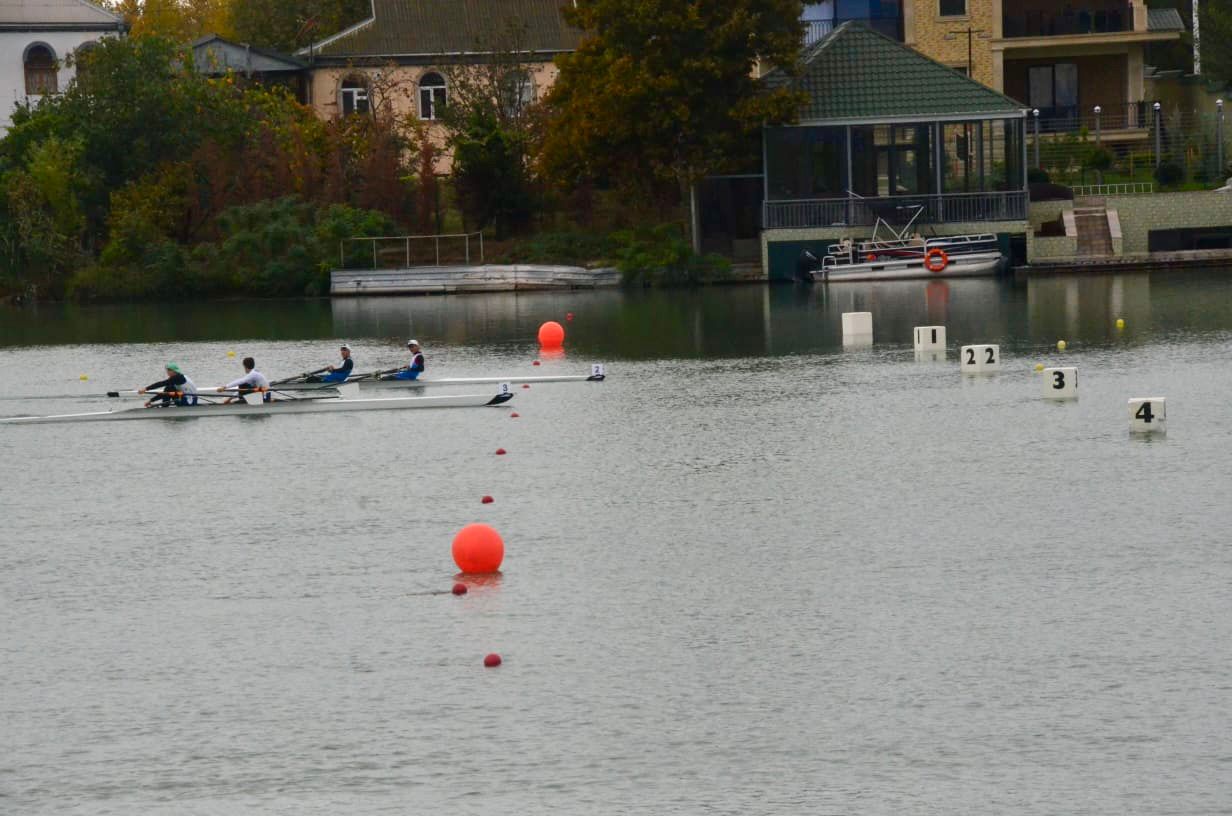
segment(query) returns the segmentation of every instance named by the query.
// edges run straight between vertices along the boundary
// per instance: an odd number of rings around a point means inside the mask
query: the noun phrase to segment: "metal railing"
[[[835,226],[872,226],[879,217],[891,225],[906,223],[916,209],[923,207],[919,223],[980,222],[1026,220],[1027,194],[1023,190],[973,193],[954,193],[880,197],[766,201],[763,205],[763,224],[765,229],[813,228]]]
[[[1131,183],[1096,184],[1092,185],[1073,185],[1071,189],[1075,197],[1084,196],[1094,196],[1098,197],[1109,196],[1152,194],[1154,190],[1154,184],[1149,182],[1135,182]]]
[[[1110,33],[1133,31],[1134,24],[1132,7],[1121,4],[1095,4],[1076,9],[1068,8],[1054,12],[1037,10],[1003,14],[1003,37],[1008,38]]]
[[[901,19],[897,16],[888,16],[884,17],[852,18],[834,18],[830,20],[806,20],[804,46],[809,47],[820,41],[830,34],[834,29],[846,22],[852,21],[857,22],[886,36],[901,42],[903,38]]]
[[[1085,129],[1094,134],[1097,130],[1108,131],[1143,129],[1151,126],[1154,113],[1145,101],[1131,102],[1115,101],[1109,104],[1096,103],[1080,106],[1062,106],[1047,108],[1039,108],[1038,125],[1039,133],[1075,133]],[[1028,133],[1033,133],[1036,126],[1034,110],[1027,123]],[[1094,112],[1098,105],[1100,113]]]
[[[366,258],[370,254],[373,269],[398,268],[400,260],[402,268],[424,265],[472,264],[472,239],[478,238],[475,244],[478,264],[484,262],[483,232],[475,233],[387,236],[343,239],[340,243],[340,268],[349,268],[347,259],[356,260],[359,254],[354,250],[355,245],[371,244],[371,251],[361,253]],[[442,240],[446,243],[442,253]]]

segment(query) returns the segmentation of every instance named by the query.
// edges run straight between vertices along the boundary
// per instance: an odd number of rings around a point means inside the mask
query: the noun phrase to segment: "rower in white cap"
[[[321,382],[332,383],[337,383],[346,382],[352,372],[354,364],[350,347],[345,343],[340,346],[340,352],[342,360],[340,364],[336,366],[332,365],[327,368],[328,373],[321,377]]]
[[[412,339],[407,342],[407,347],[411,355],[410,364],[405,368],[400,370],[394,374],[394,379],[407,380],[416,380],[425,368],[425,362],[424,357],[417,340]]]

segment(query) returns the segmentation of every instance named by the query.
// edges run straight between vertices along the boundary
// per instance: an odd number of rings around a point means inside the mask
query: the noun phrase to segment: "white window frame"
[[[429,72],[421,77],[418,84],[419,102],[419,115],[421,120],[432,121],[439,119],[441,110],[447,105],[447,86],[444,77],[436,72]],[[441,84],[425,84],[425,80],[433,78],[439,80]]]

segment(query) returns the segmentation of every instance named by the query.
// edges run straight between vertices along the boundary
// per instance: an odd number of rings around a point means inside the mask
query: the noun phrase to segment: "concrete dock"
[[[592,270],[573,266],[533,265],[458,265],[454,266],[431,266],[376,270],[338,270],[331,273],[331,294],[340,296],[473,293],[568,289],[588,289],[617,286],[620,282],[619,271],[610,268]]]

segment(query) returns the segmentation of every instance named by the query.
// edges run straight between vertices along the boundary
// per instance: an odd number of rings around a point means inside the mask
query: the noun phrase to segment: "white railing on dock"
[[[467,265],[472,263],[472,239],[476,239],[477,258],[474,262],[484,264],[484,245],[482,232],[471,233],[419,235],[385,236],[343,239],[340,243],[340,268],[347,269],[347,255],[348,245],[371,243],[372,269],[381,269],[380,256],[393,256],[395,261],[401,260],[404,268],[410,268],[412,264],[412,241],[416,249],[416,265],[428,265],[427,260],[421,261],[417,250],[432,241],[431,266],[442,266],[441,257],[441,240],[461,240],[462,256],[454,260],[447,259],[447,263]]]
[[[1076,185],[1071,188],[1075,196],[1090,196],[1101,197],[1106,196],[1154,194],[1154,184],[1146,181],[1137,183],[1123,183],[1088,185]]]

